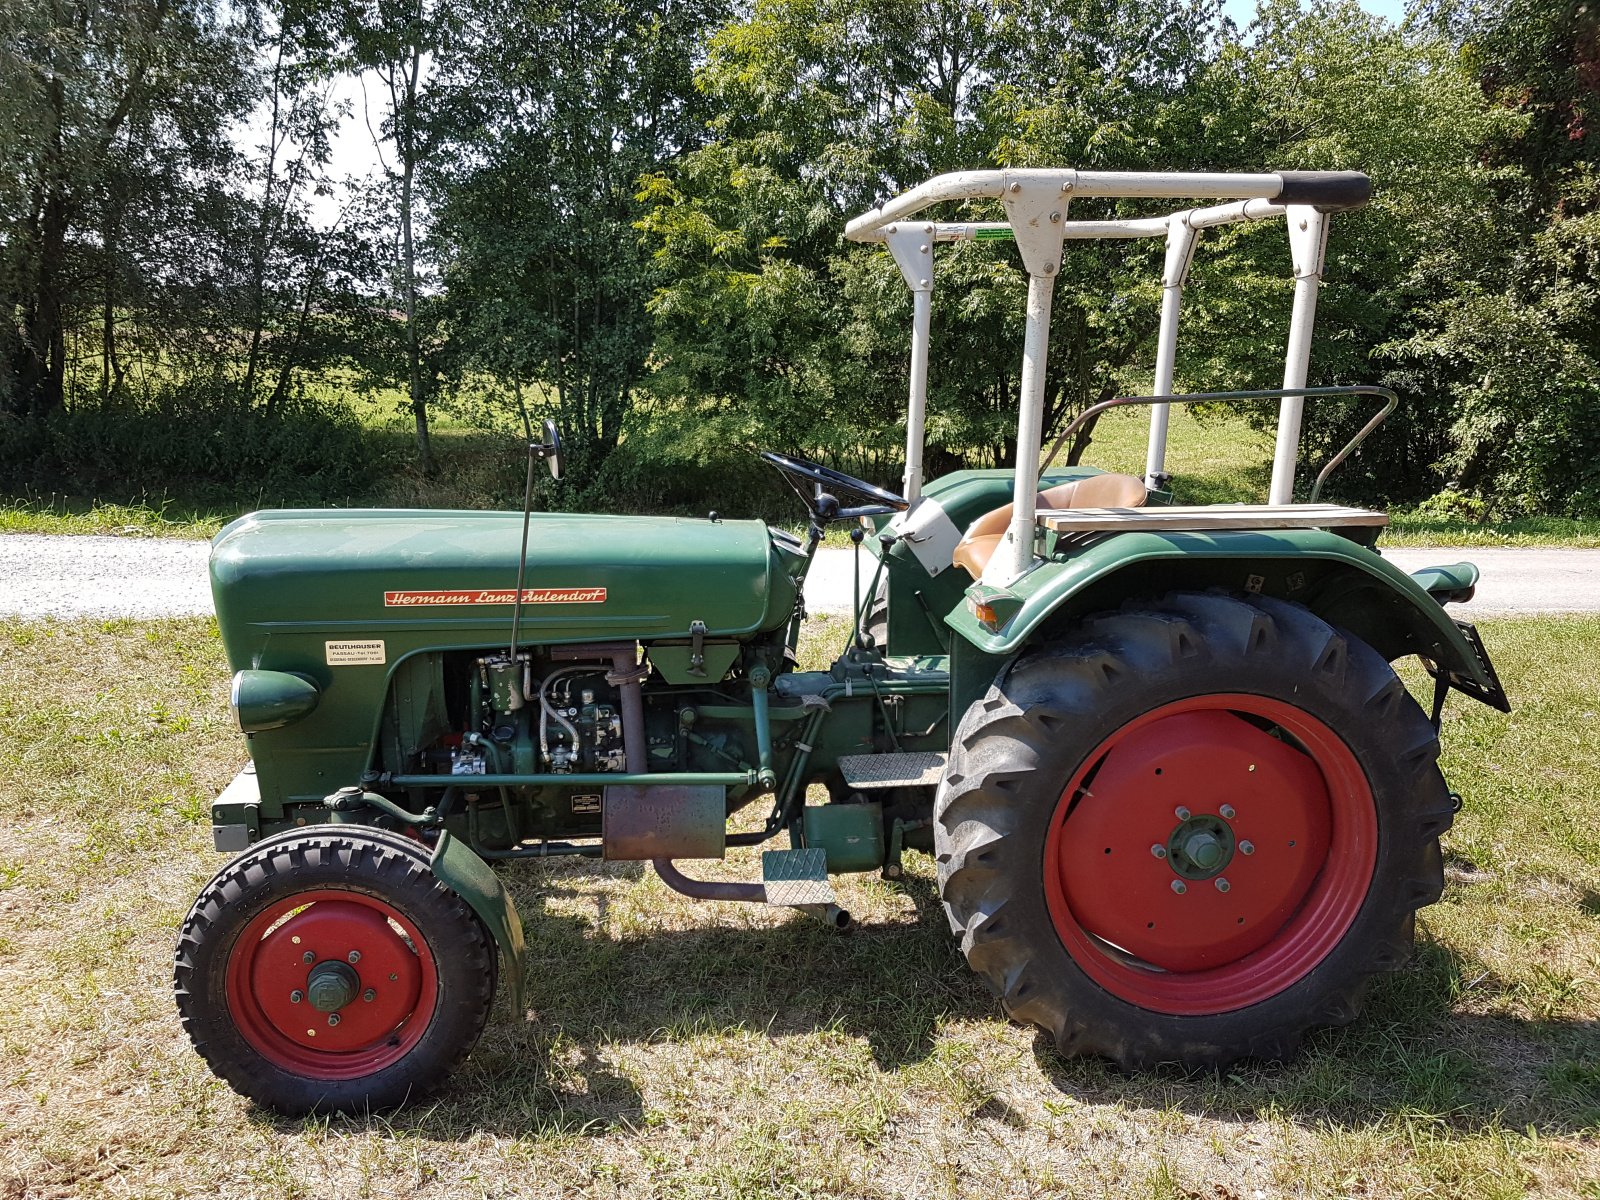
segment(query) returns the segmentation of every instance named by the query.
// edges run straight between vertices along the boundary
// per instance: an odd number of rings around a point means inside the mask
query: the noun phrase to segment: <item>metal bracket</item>
[[[885,230],[885,241],[911,292],[931,292],[934,281],[934,225],[920,224],[894,224]]]
[[[1329,226],[1327,215],[1311,205],[1288,205],[1286,212],[1286,219],[1294,270],[1295,279],[1321,278],[1324,272]]]
[[[689,627],[692,638],[690,661],[686,674],[702,677],[706,675],[705,666],[704,640],[708,628],[702,620],[694,620]]]
[[[1062,182],[1060,171],[1006,171],[1002,201],[1026,270],[1033,277],[1052,278],[1059,272],[1066,217],[1072,186],[1070,181]]]

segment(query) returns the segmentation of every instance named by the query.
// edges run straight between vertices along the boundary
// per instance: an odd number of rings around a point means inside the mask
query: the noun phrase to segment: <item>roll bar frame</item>
[[[1371,195],[1370,179],[1358,172],[1185,173],[1030,170],[961,171],[936,177],[847,222],[844,236],[851,241],[886,244],[914,297],[904,495],[914,506],[920,497],[936,244],[944,241],[1015,240],[1030,280],[1020,385],[1013,518],[984,575],[984,582],[1005,585],[1033,567],[1033,529],[1043,432],[1043,400],[1051,302],[1065,242],[1084,239],[1166,237],[1161,309],[1145,473],[1147,487],[1164,484],[1166,442],[1172,391],[1182,294],[1200,231],[1217,226],[1284,217],[1288,228],[1295,280],[1269,503],[1289,503],[1292,494],[1318,289],[1323,273],[1330,214],[1363,206]],[[1224,201],[1153,218],[1085,221],[1066,220],[1069,201],[1082,197],[1191,198]],[[1000,199],[1007,220],[982,222],[911,221],[926,208],[942,201]]]

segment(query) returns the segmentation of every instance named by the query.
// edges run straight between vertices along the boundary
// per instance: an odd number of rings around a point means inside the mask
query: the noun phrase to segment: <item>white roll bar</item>
[[[936,177],[849,221],[844,234],[851,241],[887,244],[914,296],[904,494],[914,504],[920,496],[935,250],[939,242],[1015,239],[1030,278],[1020,388],[1013,519],[984,576],[985,582],[1008,584],[1032,567],[1050,309],[1064,241],[1163,236],[1167,239],[1153,396],[1172,395],[1182,291],[1200,229],[1287,215],[1295,268],[1295,296],[1285,362],[1284,389],[1305,388],[1318,286],[1321,281],[1330,213],[1366,204],[1371,182],[1358,172],[1281,172],[1257,174],[1154,172],[1100,172],[1057,169],[954,172]],[[1220,199],[1228,202],[1152,218],[1070,221],[1065,218],[1069,200],[1080,196]],[[1282,400],[1269,503],[1287,503],[1292,490],[1304,397],[1292,396]],[[940,201],[1001,199],[1006,221],[946,222],[907,220]],[[1163,482],[1168,405],[1153,405],[1145,478],[1148,487]]]

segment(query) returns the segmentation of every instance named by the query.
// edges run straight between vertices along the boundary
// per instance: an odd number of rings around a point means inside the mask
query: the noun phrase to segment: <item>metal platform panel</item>
[[[944,773],[947,757],[944,752],[903,752],[895,753],[842,756],[837,762],[847,784],[853,788],[865,790],[901,787],[935,787]]]
[[[834,900],[834,892],[827,874],[826,853],[823,848],[803,848],[799,849],[764,851],[762,855],[763,880],[767,905],[794,907],[831,904]]]
[[[1147,508],[1095,508],[1039,510],[1037,520],[1047,528],[1059,532],[1120,532],[1140,530],[1170,531],[1183,530],[1248,530],[1363,526],[1382,527],[1389,521],[1385,512],[1328,504],[1222,504],[1201,506],[1154,506]]]

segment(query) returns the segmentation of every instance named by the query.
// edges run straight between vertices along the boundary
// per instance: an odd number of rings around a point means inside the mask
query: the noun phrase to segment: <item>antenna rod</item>
[[[536,452],[531,429],[531,423],[523,397],[519,382],[514,380],[513,384],[524,428],[527,454],[527,466],[524,495],[522,532],[516,583],[509,652],[510,660],[514,663],[517,657],[519,645],[520,621],[522,613],[533,485],[534,481]]]

